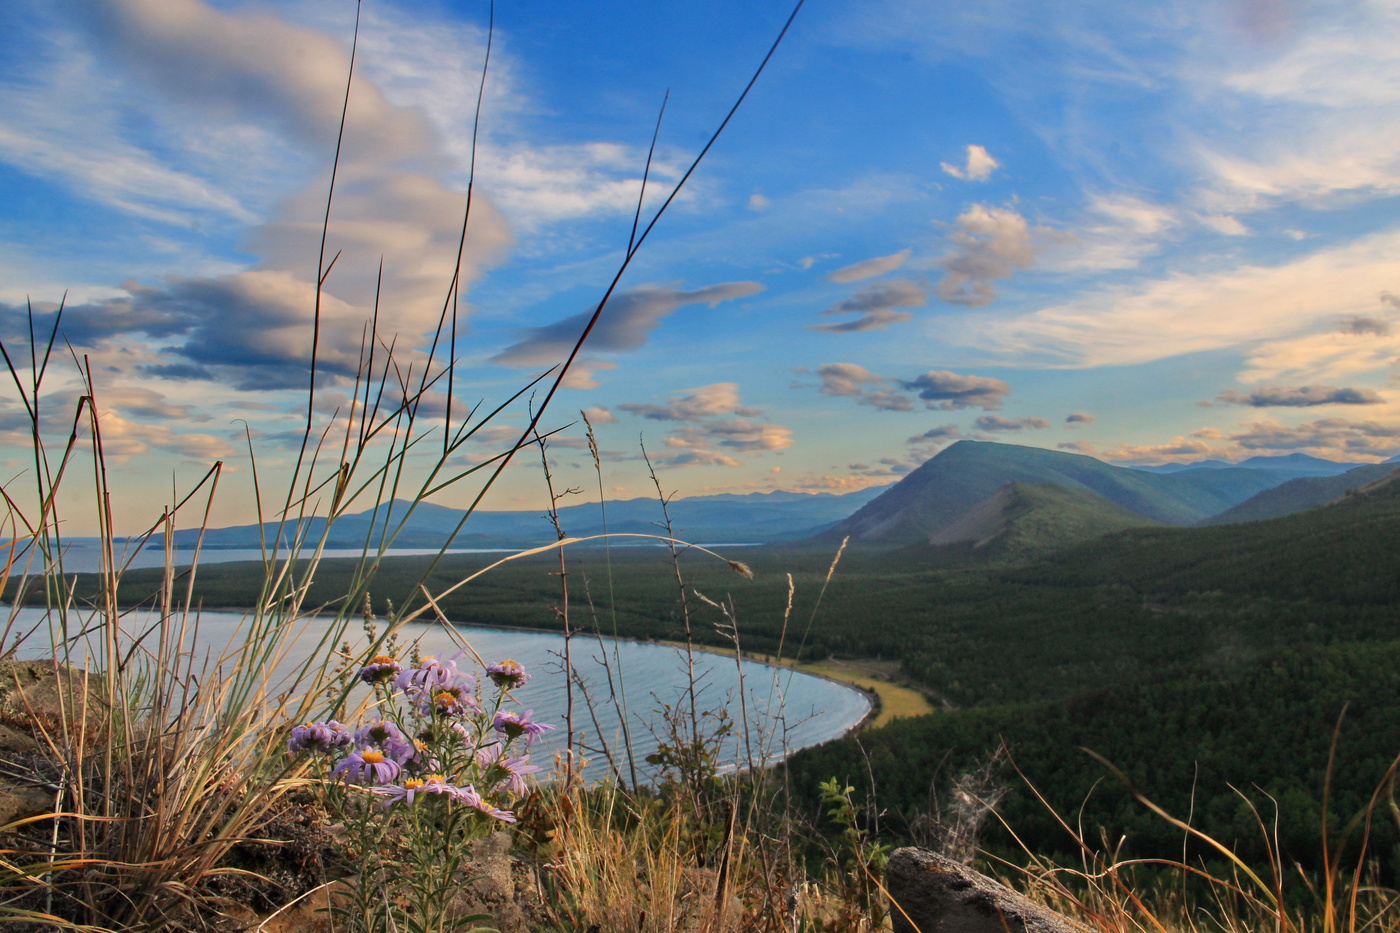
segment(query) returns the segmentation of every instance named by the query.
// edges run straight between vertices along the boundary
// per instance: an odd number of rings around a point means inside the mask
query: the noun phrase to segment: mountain
[[[1400,552],[1400,474],[1393,472],[1323,506],[1267,520],[1189,528],[1143,529],[1065,549],[1007,573],[1024,579],[1053,580],[1058,585],[1094,585],[1111,580],[1158,600],[1191,596],[1202,599],[1247,597],[1263,601],[1260,608],[1267,613],[1270,602],[1281,606],[1289,600],[1307,603],[1315,623],[1321,625],[1323,604],[1332,603],[1341,606],[1390,605],[1400,601],[1400,577],[1394,573],[1394,555]]]
[[[1280,471],[1291,474],[1295,477],[1324,476],[1334,476],[1367,464],[1352,462],[1340,462],[1327,460],[1300,453],[1281,456],[1255,456],[1234,464],[1219,460],[1205,460],[1192,463],[1171,463],[1147,466],[1134,466],[1130,468],[1153,473],[1168,474],[1191,469],[1222,469],[1237,468]]]
[[[904,544],[923,542],[1008,483],[1054,484],[1071,489],[1087,490],[1148,520],[1186,526],[1231,507],[1292,477],[1276,471],[1238,468],[1190,469],[1164,475],[1110,465],[1091,457],[1038,448],[974,441],[960,441],[950,446],[831,529],[817,536],[819,542],[833,542],[847,536],[856,541]]]
[[[1234,465],[1226,461],[1210,459],[1188,463],[1168,463],[1152,465],[1113,464],[1141,471],[1162,474],[1170,474],[1192,469],[1214,469],[1229,468]]]
[[[970,543],[972,547],[1001,555],[1031,554],[1088,540],[1108,533],[1156,524],[1086,489],[1050,484],[1031,484],[1015,482],[1007,484],[929,537],[928,543],[932,545]]]
[[[878,487],[841,495],[781,492],[701,496],[672,500],[668,506],[675,536],[694,543],[760,543],[808,537],[843,519],[883,491]],[[335,522],[326,546],[334,548],[359,548],[380,538],[384,528],[397,529],[392,545],[405,548],[436,548],[442,546],[462,521],[464,511],[429,503],[413,505],[400,499],[374,510],[344,515]],[[559,520],[566,534],[579,537],[608,533],[662,534],[663,511],[655,497],[606,502],[606,514],[597,502],[560,507]],[[520,548],[554,541],[555,530],[543,511],[480,511],[473,513],[452,542],[456,548]],[[202,534],[205,548],[256,548],[264,537],[270,542],[278,532],[274,523],[210,529]],[[316,541],[325,529],[324,518],[311,518],[305,524],[307,539]],[[176,532],[177,547],[193,547],[200,533],[196,528]],[[164,546],[158,536],[148,546]]]
[[[1291,514],[1324,505],[1390,474],[1398,468],[1394,462],[1359,466],[1338,475],[1297,478],[1262,492],[1240,504],[1201,521],[1200,525],[1219,525],[1262,520]]]

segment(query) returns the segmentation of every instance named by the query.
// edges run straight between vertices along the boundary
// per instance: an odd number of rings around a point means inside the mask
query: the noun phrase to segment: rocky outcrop
[[[100,740],[107,724],[107,707],[100,695],[101,682],[97,675],[65,666],[54,660],[23,661],[7,658],[0,661],[0,751],[19,753],[32,751],[48,740],[60,743],[92,743]]]
[[[98,742],[104,736],[108,721],[107,708],[85,671],[69,668],[53,660],[25,661],[8,658],[0,660],[0,827],[26,817],[52,812],[56,805],[55,790],[46,769],[29,767],[42,758],[50,743],[60,748]]]
[[[1060,915],[1036,904],[1013,890],[952,860],[925,849],[901,848],[891,855],[886,872],[886,886],[892,902],[891,913],[894,933],[1084,933],[1083,929]]]

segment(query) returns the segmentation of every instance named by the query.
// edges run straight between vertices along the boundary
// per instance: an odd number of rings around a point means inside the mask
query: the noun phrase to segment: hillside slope
[[[1240,504],[1201,521],[1201,525],[1217,525],[1262,520],[1291,514],[1324,505],[1394,472],[1397,468],[1393,462],[1356,467],[1344,473],[1325,476],[1297,478],[1262,492]]]
[[[1092,457],[1029,447],[962,440],[938,454],[818,539],[828,543],[849,536],[853,541],[904,544],[923,542],[1008,483],[1047,484],[1089,491],[1144,518],[1168,524],[1187,525],[1228,508],[1292,477],[1287,473],[1241,469],[1193,469],[1165,475],[1112,466]]]
[[[1282,600],[1316,600],[1350,605],[1400,602],[1400,576],[1395,573],[1396,555],[1400,555],[1400,477],[1390,474],[1327,505],[1264,521],[1182,529],[1146,529],[1079,545],[1010,572],[1017,579],[1076,585],[1113,583],[1160,596],[1219,593]]]
[[[1088,540],[1110,533],[1158,524],[1107,500],[1088,490],[1051,484],[1009,483],[931,535],[928,543],[934,545],[965,543],[996,556],[1016,556],[1036,554]]]

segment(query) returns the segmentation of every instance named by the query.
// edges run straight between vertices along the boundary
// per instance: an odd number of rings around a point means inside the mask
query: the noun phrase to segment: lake
[[[100,569],[101,551],[97,539],[80,538],[65,543],[63,553],[64,572],[69,573],[95,573]],[[164,550],[158,547],[137,548],[134,544],[127,546],[116,545],[116,563],[129,569],[164,567],[166,560]],[[199,553],[200,564],[246,561],[263,561],[265,552],[258,548],[204,548]],[[510,553],[510,549],[487,549],[453,548],[443,551],[437,548],[390,548],[384,557],[435,555],[439,553],[454,554],[481,553]],[[322,551],[322,559],[363,557],[364,551],[360,548],[328,548]],[[172,564],[177,567],[190,566],[196,553],[193,549],[175,549],[172,553]],[[299,555],[303,560],[311,555],[311,549],[305,549]],[[279,554],[279,559],[285,559],[287,555],[285,547]]]
[[[865,693],[822,678],[748,661],[738,666],[732,658],[697,651],[695,656],[698,708],[730,716],[737,734],[726,750],[725,761],[744,761],[740,707],[747,708],[752,748],[769,750],[763,757],[770,762],[796,750],[840,736],[862,720],[872,706]],[[622,734],[619,704],[610,702],[605,659],[626,696],[634,752],[639,772],[650,772],[643,759],[656,750],[665,721],[659,711],[682,702],[687,681],[684,651],[670,646],[599,638],[576,635],[572,642],[574,667],[595,702],[596,726],[576,688],[575,732],[584,731],[586,744],[597,747],[600,737],[621,761]],[[487,663],[509,658],[519,661],[533,677],[517,694],[522,708],[534,709],[534,718],[557,726],[535,742],[535,761],[546,764],[564,745],[566,690],[562,669],[563,635],[462,626],[457,629]],[[231,644],[241,643],[247,618],[238,612],[203,612],[194,651],[218,655]],[[424,655],[450,656],[459,650],[449,631],[441,625],[412,623],[401,630],[401,643],[416,642]],[[17,652],[21,658],[52,657],[44,611],[25,608],[18,613],[19,629],[36,632]],[[293,647],[305,646],[298,655],[285,660],[273,674],[280,677],[306,658],[330,620],[312,619]],[[600,779],[608,775],[608,765],[601,754],[590,754],[589,773]],[[359,623],[352,621],[348,634],[364,642]],[[467,657],[460,662],[462,669],[473,673],[475,664]],[[100,646],[95,646],[87,656],[100,659]],[[100,669],[100,661],[92,661],[89,668]],[[74,651],[75,665],[84,652]]]

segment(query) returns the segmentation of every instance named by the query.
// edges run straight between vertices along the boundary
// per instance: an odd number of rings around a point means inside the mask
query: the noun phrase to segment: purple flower
[[[503,822],[513,823],[518,820],[513,813],[494,807],[476,791],[474,787],[468,785],[459,789],[458,799],[485,814]]]
[[[442,775],[435,774],[420,778],[408,778],[400,785],[375,788],[374,792],[384,797],[383,805],[387,807],[399,803],[403,803],[410,806],[414,804],[416,796],[421,794],[446,797],[450,799],[461,799],[464,789],[450,784]]]
[[[359,674],[360,679],[368,684],[383,684],[396,677],[402,672],[402,667],[394,658],[384,655],[379,655],[372,658],[369,663],[362,668]]]
[[[534,738],[544,732],[556,728],[552,725],[539,722],[529,719],[534,710],[531,709],[519,714],[506,711],[497,711],[493,721],[493,728],[510,740],[526,735],[527,746],[532,743]]]
[[[351,744],[351,737],[347,728],[339,722],[333,720],[324,722],[312,722],[294,727],[290,734],[287,745],[288,752],[295,754],[302,751],[316,752],[327,751]]]
[[[417,694],[416,702],[421,713],[426,716],[439,715],[462,716],[481,711],[473,689],[475,684],[471,678],[460,677],[455,680],[434,686]]]
[[[416,693],[430,690],[434,687],[454,681],[464,680],[473,687],[476,681],[469,675],[458,671],[455,657],[444,661],[431,656],[423,658],[417,667],[404,670],[395,677],[395,687],[407,693]]]
[[[475,758],[485,777],[485,782],[497,789],[503,787],[516,797],[522,797],[528,793],[528,787],[523,776],[543,771],[543,767],[530,765],[528,755],[512,757],[506,757],[504,747],[500,742],[478,749]]]
[[[354,744],[361,749],[372,748],[382,751],[398,764],[403,764],[416,756],[416,747],[392,721],[376,720],[361,725],[354,734]]]
[[[331,777],[342,777],[347,783],[376,784],[386,784],[395,780],[401,771],[400,765],[380,751],[372,749],[356,749],[333,769]]]
[[[507,659],[487,667],[487,673],[500,689],[509,690],[523,686],[530,677],[519,662],[512,659]]]

